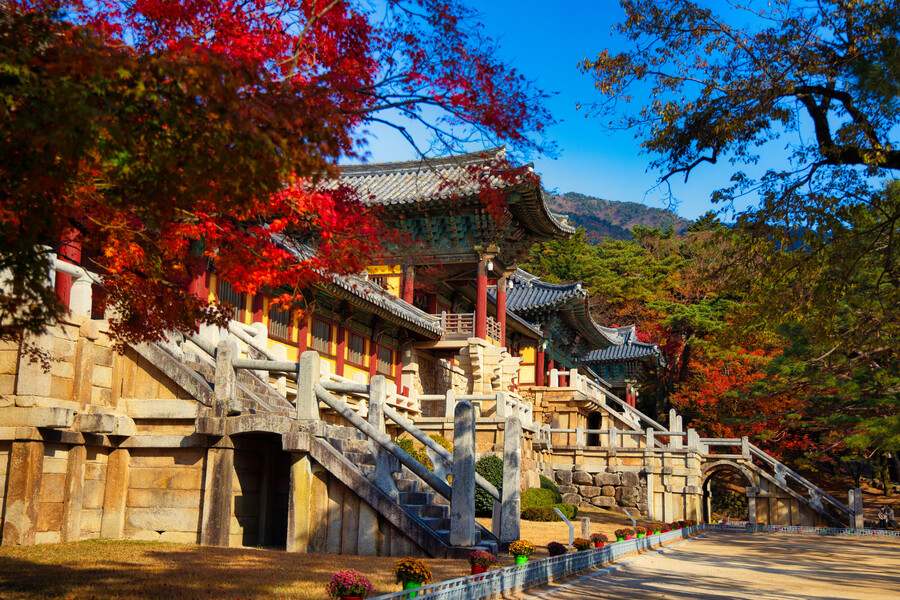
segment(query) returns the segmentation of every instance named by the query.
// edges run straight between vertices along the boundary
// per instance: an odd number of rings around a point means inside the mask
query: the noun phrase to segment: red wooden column
[[[77,232],[73,229],[68,229],[64,235],[58,254],[59,258],[74,264],[80,264],[82,254],[80,241],[77,240]],[[70,296],[73,280],[72,276],[64,273],[56,272],[56,292],[64,306],[69,306]]]
[[[508,280],[505,275],[497,279],[497,287],[496,308],[497,320],[500,330],[500,345],[506,347],[506,298],[507,284]]]
[[[298,346],[299,354],[308,350],[308,337],[309,315],[304,311],[298,314],[297,319],[298,341]]]
[[[207,259],[201,256],[194,259],[195,274],[188,288],[189,293],[199,298],[204,301],[207,301],[209,297],[209,274],[207,266]]]
[[[260,293],[252,295],[251,304],[251,322],[255,323],[264,321],[264,296]]]
[[[374,333],[373,334],[372,339],[369,340],[369,361],[368,370],[370,378],[377,374],[377,344]]]
[[[344,376],[344,369],[346,349],[346,336],[344,327],[338,323],[337,327],[336,344],[336,362],[335,371],[338,376]]]
[[[545,386],[545,354],[540,343],[536,348],[535,384],[538,386]]]
[[[487,339],[487,333],[486,328],[487,322],[487,260],[482,259],[478,264],[476,281],[477,285],[475,320],[475,337],[481,339]]]
[[[411,265],[407,265],[404,269],[404,276],[402,294],[402,299],[407,303],[412,304],[414,300],[415,267]]]

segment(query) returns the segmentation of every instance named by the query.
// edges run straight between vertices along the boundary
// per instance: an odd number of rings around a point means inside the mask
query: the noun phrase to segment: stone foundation
[[[618,507],[638,510],[644,515],[647,511],[647,478],[634,471],[592,473],[582,470],[574,470],[560,469],[554,471],[554,479],[562,496],[563,502],[581,507],[596,507],[609,509]]]

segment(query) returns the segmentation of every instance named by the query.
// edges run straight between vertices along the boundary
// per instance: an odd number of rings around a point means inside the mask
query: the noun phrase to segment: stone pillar
[[[375,441],[369,440],[368,444],[370,450],[375,457],[376,463],[374,484],[394,500],[399,502],[399,492],[391,475],[392,472],[398,470],[397,459]],[[371,378],[368,412],[368,422],[380,433],[386,432],[384,413],[384,406],[386,402],[387,390],[387,382],[383,375],[377,375]]]
[[[648,519],[652,520],[656,520],[655,499],[655,475],[652,466],[646,469],[647,509]]]
[[[506,296],[508,279],[505,275],[497,279],[497,288],[496,309],[497,321],[499,325],[501,339],[499,342],[501,346],[506,346]]]
[[[504,419],[511,415],[507,414],[509,413],[507,403],[508,397],[505,392],[498,392],[496,395],[496,400],[495,417]]]
[[[315,391],[314,386],[320,379],[320,360],[317,351],[305,351],[300,355],[296,374],[297,378],[296,414],[297,420],[319,420],[318,402]]]
[[[310,507],[312,495],[312,469],[311,460],[308,454],[292,453],[290,474],[286,552],[306,553],[308,548],[310,532]]]
[[[453,453],[453,477],[450,516],[451,520],[449,541],[452,546],[473,546],[475,542],[475,426],[475,416],[473,407],[467,399],[457,403],[455,410],[455,419]]]
[[[860,488],[855,488],[848,491],[848,505],[851,511],[851,521],[850,526],[854,529],[863,529],[864,527],[863,509],[862,494]]]
[[[549,386],[553,388],[559,387],[559,372],[555,369],[550,369],[550,377]]]
[[[8,481],[5,500],[6,504],[2,533],[2,546],[20,545],[34,545],[38,519],[38,507],[42,477],[44,444],[40,441],[24,440],[17,440],[12,443],[8,471]]]
[[[86,450],[83,445],[75,445],[70,448],[68,458],[66,478],[66,494],[64,498],[61,532],[61,541],[79,541],[81,533],[81,517],[83,498],[84,468],[85,464]]]
[[[580,447],[584,447],[585,443],[584,427],[579,425],[576,429],[576,446]]]
[[[223,546],[229,546],[233,494],[232,490],[234,470],[234,447],[229,437],[223,437],[214,446],[208,449],[207,454],[203,495],[203,504],[200,541],[202,545]]]
[[[124,531],[126,499],[127,494],[129,471],[130,453],[128,449],[120,448],[115,448],[108,455],[100,538],[108,539],[122,539]]]
[[[456,401],[456,395],[455,390],[449,389],[445,394],[445,414],[444,416],[446,420],[450,420],[454,418],[455,413]]]
[[[508,543],[518,540],[520,536],[521,473],[522,429],[521,421],[514,415],[506,419],[504,433],[503,482],[501,491],[500,540],[502,544]]]
[[[589,517],[580,517],[581,527],[581,537],[589,540],[591,535],[591,522]]]
[[[219,342],[216,351],[215,386],[215,395],[214,416],[219,417],[227,417],[229,404],[236,396],[236,376],[232,360],[238,356],[238,349],[233,340],[226,338]]]
[[[487,321],[487,260],[481,259],[477,266],[477,273],[476,282],[477,286],[476,297],[475,324],[475,337],[483,340],[487,338],[486,319]]]
[[[72,282],[69,298],[69,309],[72,314],[90,318],[92,311],[92,282],[90,278],[86,277],[78,277]]]
[[[614,448],[618,447],[618,435],[617,430],[614,426],[610,425],[609,432],[608,437],[609,435],[609,447]]]
[[[751,525],[756,526],[757,524],[757,510],[756,508],[757,492],[756,488],[749,487],[746,491],[748,499],[748,520]]]

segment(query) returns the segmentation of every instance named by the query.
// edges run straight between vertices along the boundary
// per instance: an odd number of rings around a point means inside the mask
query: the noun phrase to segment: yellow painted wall
[[[387,291],[392,294],[399,297],[401,292],[402,270],[401,265],[383,265],[379,266],[373,266],[367,267],[367,271],[370,275],[384,278],[384,286]]]
[[[536,353],[534,347],[523,347],[520,352],[523,359],[522,363],[527,363],[534,364],[536,361]]]
[[[519,374],[519,382],[524,383],[535,383],[535,366],[521,366]]]

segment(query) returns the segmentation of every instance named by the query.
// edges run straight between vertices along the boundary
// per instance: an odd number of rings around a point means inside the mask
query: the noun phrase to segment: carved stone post
[[[453,465],[453,478],[450,516],[451,520],[450,531],[450,544],[454,546],[471,546],[475,544],[475,416],[473,407],[468,400],[462,400],[456,404],[455,415]]]
[[[219,342],[216,351],[215,386],[215,396],[214,417],[227,417],[229,404],[236,396],[236,376],[233,361],[238,355],[238,349],[233,340],[226,338]]]
[[[297,369],[297,382],[296,415],[298,420],[319,420],[318,404],[314,387],[319,380],[320,374],[319,354],[315,351],[306,351],[301,354]]]
[[[522,431],[521,421],[514,415],[506,419],[504,433],[503,482],[501,493],[500,543],[508,543],[519,539],[520,535],[521,473]]]

